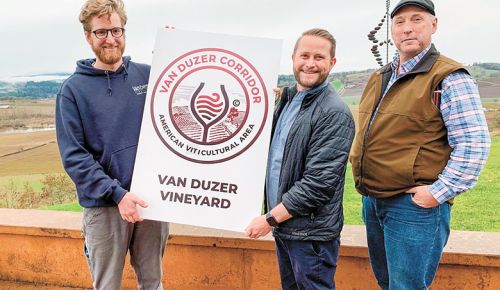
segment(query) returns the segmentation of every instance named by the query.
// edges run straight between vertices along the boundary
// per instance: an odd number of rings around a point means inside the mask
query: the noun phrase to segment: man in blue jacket
[[[85,238],[85,252],[93,281],[94,289],[120,289],[123,269],[127,252],[130,251],[131,263],[135,271],[140,289],[163,289],[161,282],[162,270],[162,258],[168,236],[168,223],[140,219],[136,206],[147,207],[145,202],[129,191],[135,158],[150,70],[150,66],[132,62],[129,57],[123,57],[125,46],[125,26],[127,19],[122,0],[88,0],[82,8],[79,19],[83,26],[86,39],[97,57],[78,61],[76,72],[64,82],[57,96],[56,113],[57,140],[64,167],[76,186],[79,203],[84,208],[83,219],[83,231]]]
[[[275,239],[282,289],[335,289],[334,278],[340,242],[340,234],[343,224],[342,199],[346,165],[355,130],[352,115],[337,93],[328,82],[327,78],[336,61],[335,54],[335,39],[328,31],[321,29],[312,29],[303,33],[297,41],[292,55],[294,76],[297,82],[296,87],[284,90],[274,116],[266,184],[267,214],[255,218],[246,229],[246,234],[251,238],[258,238],[269,233],[272,228]]]

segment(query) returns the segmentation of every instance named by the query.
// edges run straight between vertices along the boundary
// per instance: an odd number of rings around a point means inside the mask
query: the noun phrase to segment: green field
[[[83,208],[77,203],[79,202],[72,202],[74,203],[63,204],[48,206],[39,208],[39,209],[44,210],[63,211],[82,212],[83,210]]]
[[[500,232],[500,214],[498,211],[498,206],[500,202],[500,137],[494,137],[492,141],[492,145],[489,159],[482,173],[476,186],[471,190],[462,194],[455,198],[451,214],[451,228],[454,230],[479,231]],[[345,224],[362,224],[361,211],[361,196],[355,190],[350,166],[348,166],[346,177],[346,182],[344,196],[344,206]]]
[[[452,229],[458,230],[481,231],[491,231],[500,232],[500,215],[498,208],[500,201],[500,137],[493,137],[491,149],[488,161],[482,173],[476,186],[471,190],[455,198],[452,210]]]
[[[457,197],[452,208],[452,217],[451,226],[453,230],[479,231],[500,232],[500,215],[497,210],[498,204],[500,204],[500,165],[500,137],[495,137],[493,141],[491,152],[488,162],[476,186],[471,190]],[[344,198],[344,210],[345,224],[354,225],[362,225],[361,208],[361,195],[356,192],[351,170],[351,166],[349,163],[346,174]],[[83,210],[76,201],[75,203],[51,206],[42,208],[49,210],[74,211],[78,212]]]
[[[355,106],[359,104],[361,96],[342,96],[342,100],[349,106]]]
[[[42,191],[42,184],[41,180],[43,179],[44,175],[42,174],[35,174],[31,175],[26,175],[8,176],[4,176],[0,177],[0,189],[10,185],[11,181],[17,188],[21,189],[26,182],[28,182],[34,190],[38,192]]]
[[[355,190],[354,181],[352,173],[352,168],[350,164],[348,164],[345,181],[343,202],[344,214],[344,224],[357,225],[363,224],[362,220],[361,211],[362,206],[361,201],[361,195]]]
[[[481,100],[483,104],[488,103],[500,103],[500,98],[483,98],[485,99],[481,99]]]

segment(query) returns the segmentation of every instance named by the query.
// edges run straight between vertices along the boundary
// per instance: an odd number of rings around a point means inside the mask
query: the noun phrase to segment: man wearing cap
[[[393,61],[372,74],[363,93],[359,108],[358,130],[350,157],[357,191],[363,195],[363,217],[366,227],[370,261],[377,281],[382,289],[427,289],[435,275],[442,252],[450,233],[450,207],[455,196],[469,189],[477,182],[478,176],[486,161],[489,152],[490,138],[476,83],[461,64],[440,54],[432,43],[432,36],[437,28],[434,5],[430,0],[401,0],[391,12],[391,31],[393,40],[399,52]]]

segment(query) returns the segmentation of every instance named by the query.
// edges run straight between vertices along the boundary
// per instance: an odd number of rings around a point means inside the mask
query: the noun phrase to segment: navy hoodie
[[[84,207],[116,206],[130,187],[131,180],[141,124],[150,70],[149,65],[135,63],[130,61],[130,57],[124,57],[122,66],[115,72],[97,69],[92,66],[95,59],[78,60],[76,72],[63,83],[57,96],[56,109],[56,118],[57,140],[64,168],[75,184],[80,205]]]

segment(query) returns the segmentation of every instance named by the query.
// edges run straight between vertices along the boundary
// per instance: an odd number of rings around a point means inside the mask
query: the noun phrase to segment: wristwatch
[[[266,213],[265,217],[268,224],[273,227],[278,227],[279,223],[277,222],[275,218],[270,211]]]

